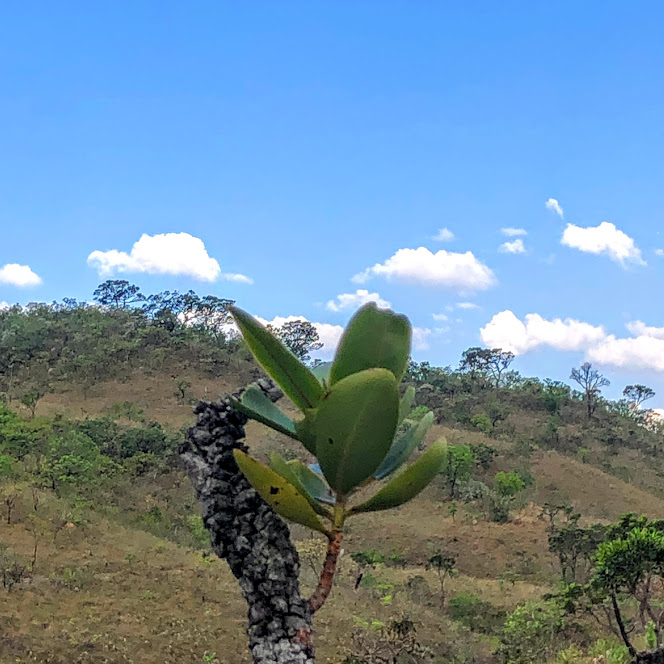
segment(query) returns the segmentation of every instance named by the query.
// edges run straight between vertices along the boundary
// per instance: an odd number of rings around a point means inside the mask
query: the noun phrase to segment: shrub
[[[531,664],[537,662],[544,662],[558,650],[561,643],[561,638],[566,627],[562,609],[553,601],[541,602],[529,601],[517,607],[505,620],[501,640],[501,653],[505,664]]]
[[[488,634],[499,634],[505,617],[505,612],[485,601],[479,596],[470,592],[461,592],[450,600],[448,606],[448,613],[452,619],[462,624],[472,631]]]
[[[471,425],[486,435],[490,434],[493,428],[490,418],[485,414],[482,413],[472,416],[470,420]]]

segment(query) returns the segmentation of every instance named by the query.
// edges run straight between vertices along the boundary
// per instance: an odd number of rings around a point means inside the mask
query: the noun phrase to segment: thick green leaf
[[[240,400],[233,399],[233,406],[244,413],[249,417],[263,424],[292,438],[299,440],[295,427],[295,423],[278,408],[257,385],[252,385],[242,393]]]
[[[394,374],[386,369],[374,368],[355,373],[337,382],[319,407],[314,426],[316,437],[316,456],[326,479],[331,488],[339,494],[346,494],[372,475],[384,459],[392,443],[398,420],[399,399],[397,383]]]
[[[425,453],[402,473],[392,479],[370,499],[352,509],[350,514],[389,509],[401,505],[412,499],[424,489],[438,473],[444,461],[446,450],[446,443],[442,439],[432,444]]]
[[[307,450],[308,451],[315,456],[316,452],[316,443],[314,425],[318,410],[319,409],[306,409],[304,412],[305,417],[294,422],[298,439]]]
[[[271,468],[294,486],[298,491],[309,503],[316,513],[322,516],[331,516],[331,512],[329,508],[319,503],[314,493],[308,490],[296,469],[294,463],[289,463],[280,455],[276,452],[271,452],[269,456]],[[305,466],[301,462],[297,461],[295,463]]]
[[[409,386],[406,390],[400,401],[399,420],[399,425],[403,422],[411,411],[414,402],[415,396],[415,389],[413,386]]]
[[[305,497],[300,494],[296,487],[272,469],[250,457],[241,451],[236,449],[233,454],[240,469],[253,487],[266,502],[282,517],[321,532],[327,532],[325,527]]]
[[[330,504],[334,504],[335,498],[333,494],[321,475],[305,464],[298,460],[294,460],[288,463],[297,475],[305,488],[310,494],[320,501]]]
[[[301,410],[316,407],[323,398],[324,392],[322,385],[309,369],[300,362],[282,343],[254,318],[244,311],[232,306],[230,310],[241,332],[246,343],[257,360],[285,393]]]
[[[393,445],[378,470],[374,473],[374,477],[379,480],[383,479],[392,473],[402,465],[411,455],[417,446],[421,443],[433,424],[434,418],[433,412],[429,412],[417,424],[410,427]]]
[[[332,362],[323,362],[314,367],[311,368],[312,373],[322,382],[324,381],[329,384],[329,379],[330,371],[332,366]]]
[[[399,383],[405,373],[409,360],[411,339],[411,326],[406,316],[396,314],[389,310],[379,310],[375,303],[368,303],[358,310],[350,321],[341,338],[330,373],[330,386],[350,375],[371,368],[384,368],[391,371]]]

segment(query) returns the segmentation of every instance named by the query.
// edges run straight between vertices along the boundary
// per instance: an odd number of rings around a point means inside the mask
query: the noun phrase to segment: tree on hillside
[[[511,351],[506,351],[497,348],[491,349],[476,347],[472,347],[463,352],[460,364],[460,370],[470,373],[474,377],[480,375],[487,379],[494,387],[500,387],[505,373],[514,359],[514,355]]]
[[[610,385],[610,381],[598,371],[592,368],[592,364],[587,362],[579,368],[573,368],[571,373],[570,378],[580,385],[583,391],[584,399],[587,409],[587,415],[590,420],[596,408],[598,399],[602,388]]]
[[[93,295],[93,299],[101,305],[107,307],[114,309],[126,309],[129,305],[141,302],[145,299],[138,286],[131,284],[126,280],[107,280],[98,286]]]
[[[620,521],[606,529],[606,537],[597,547],[596,553],[592,559],[594,567],[589,582],[583,585],[573,583],[559,596],[569,611],[590,613],[622,639],[635,662],[664,662],[664,652],[662,648],[662,630],[664,626],[664,611],[661,606],[664,595],[664,522],[629,514],[622,517]],[[650,631],[653,635],[650,652],[637,653],[634,641],[634,632],[639,632],[647,638]],[[636,613],[632,618],[631,604],[635,607]]]
[[[629,400],[635,409],[639,409],[641,404],[655,396],[655,392],[650,388],[644,385],[638,384],[626,386],[623,391],[623,396],[628,400]]]
[[[398,386],[406,371],[410,349],[411,328],[407,319],[368,303],[351,320],[324,383],[280,343],[273,334],[245,312],[233,307],[231,311],[249,349],[278,386],[262,379],[235,396],[213,404],[201,403],[195,408],[198,418],[180,452],[203,510],[203,521],[210,533],[214,551],[228,562],[248,603],[249,643],[255,664],[314,664],[315,654],[311,641],[312,616],[322,607],[332,588],[347,520],[357,514],[394,508],[414,498],[438,473],[446,453],[442,440],[434,443],[403,471],[396,472],[417,448],[434,422],[432,413],[405,431],[399,426],[412,407],[412,391],[405,401],[399,397]],[[299,584],[299,559],[286,525],[279,516],[319,532],[327,539],[327,551],[316,589],[308,600],[302,597]],[[244,439],[244,425],[249,417],[301,443],[318,464],[310,465],[298,459],[288,462],[276,453],[271,454],[269,467],[249,455]],[[274,404],[281,394],[280,387],[302,414],[294,422]]]
[[[319,333],[313,324],[305,320],[298,320],[294,321],[289,321],[278,327],[267,326],[301,362],[306,362],[310,360],[310,353],[323,347],[323,343],[320,340]]]

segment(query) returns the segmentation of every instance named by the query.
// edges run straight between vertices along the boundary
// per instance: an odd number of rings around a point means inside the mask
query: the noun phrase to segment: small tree
[[[39,388],[33,387],[22,395],[20,398],[20,402],[30,410],[31,416],[34,420],[37,405],[40,400],[45,394],[45,390]]]
[[[269,326],[270,331],[278,337],[281,341],[300,361],[305,362],[310,361],[310,353],[323,347],[323,344],[320,340],[319,333],[313,324],[305,320],[297,320],[295,321],[289,321],[278,327]]]
[[[454,557],[446,555],[439,550],[429,558],[425,569],[433,569],[438,577],[440,586],[440,594],[441,608],[445,608],[446,593],[445,590],[445,583],[446,579],[457,575],[458,573],[455,567],[456,561]]]
[[[586,403],[588,420],[591,418],[596,408],[598,399],[602,388],[610,385],[610,381],[596,370],[592,368],[592,364],[586,362],[579,368],[574,368],[571,373],[570,378],[579,384],[583,391],[584,399]]]
[[[321,607],[331,591],[347,519],[357,514],[394,508],[415,497],[437,474],[446,455],[443,441],[434,442],[416,461],[398,475],[394,475],[422,441],[433,422],[433,413],[404,431],[399,426],[410,410],[400,403],[398,385],[406,371],[410,350],[411,328],[407,319],[368,303],[354,315],[344,333],[329,371],[319,378],[300,362],[273,334],[245,312],[233,307],[231,311],[246,343],[258,361],[302,413],[294,422],[273,404],[274,387],[264,381],[245,390],[239,398],[228,399],[223,412],[206,403],[198,405],[199,424],[190,431],[189,442],[180,450],[198,495],[205,507],[204,522],[210,531],[215,551],[227,560],[239,580],[249,607],[250,647],[257,664],[309,664],[315,660],[310,640],[311,616]],[[306,603],[301,600],[297,575],[300,566],[284,525],[275,522],[276,514],[323,534],[327,540],[327,553],[316,589]],[[245,415],[301,443],[318,462],[313,468],[298,459],[288,462],[274,452],[267,466],[251,457],[241,442]],[[357,491],[374,486],[378,489],[372,496],[357,500]]]
[[[654,397],[656,393],[650,388],[640,384],[626,386],[623,391],[623,395],[632,405],[634,409],[639,409],[644,402]]]
[[[138,286],[131,284],[125,280],[107,280],[98,286],[93,295],[93,299],[101,305],[113,309],[124,309],[133,304],[144,301],[145,297],[141,294]]]
[[[457,445],[448,447],[444,459],[441,472],[445,477],[450,498],[454,498],[459,483],[466,482],[471,478],[473,466],[475,462],[475,458],[469,445]]]
[[[487,379],[493,387],[501,387],[503,376],[516,356],[511,352],[496,348],[492,349],[488,349],[477,347],[472,347],[463,352],[459,370],[468,372],[474,377],[480,375]]]

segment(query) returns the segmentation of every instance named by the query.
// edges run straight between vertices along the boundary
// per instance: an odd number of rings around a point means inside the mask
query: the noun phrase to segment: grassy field
[[[100,663],[235,664],[246,662],[245,606],[236,583],[224,563],[196,548],[196,543],[165,525],[148,525],[145,518],[156,505],[163,513],[194,514],[197,509],[189,483],[179,470],[157,477],[142,477],[105,509],[91,501],[77,505],[45,491],[38,495],[37,510],[32,490],[19,488],[11,525],[0,508],[0,540],[4,558],[27,567],[24,579],[10,589],[0,588],[0,664],[39,662],[54,664]],[[452,519],[444,487],[437,481],[412,503],[392,512],[359,516],[350,525],[339,577],[330,600],[315,619],[315,638],[321,662],[340,663],[348,645],[372,635],[365,625],[407,616],[416,623],[418,642],[429,648],[439,662],[497,662],[495,629],[473,629],[441,607],[437,576],[425,566],[432,551],[441,550],[455,557],[459,575],[447,582],[447,599],[470,594],[484,602],[481,611],[499,621],[520,602],[541,597],[558,575],[557,561],[548,551],[546,524],[540,506],[549,501],[567,501],[591,520],[607,521],[628,510],[664,518],[656,468],[634,453],[623,452],[612,463],[631,468],[641,478],[633,484],[601,469],[598,464],[581,462],[553,451],[535,450],[529,463],[537,482],[524,494],[509,523],[492,523],[472,505],[461,505]],[[37,414],[81,417],[107,414],[114,404],[131,401],[144,410],[146,417],[175,429],[193,422],[191,407],[175,398],[173,374],[165,374],[99,384],[85,391],[77,389],[47,395],[38,405]],[[312,589],[321,560],[321,542],[298,527],[291,529],[301,551],[303,587]],[[213,398],[240,386],[242,380],[215,380],[192,376],[188,398]],[[290,446],[287,441],[250,422],[247,441],[258,454]],[[388,563],[365,569],[361,585],[354,588],[360,570],[350,556],[353,552],[374,550],[384,555]],[[430,439],[444,435],[453,443],[487,441],[482,434],[435,426]],[[490,440],[501,452],[495,467],[510,467],[511,442]],[[30,565],[37,544],[36,564]]]

